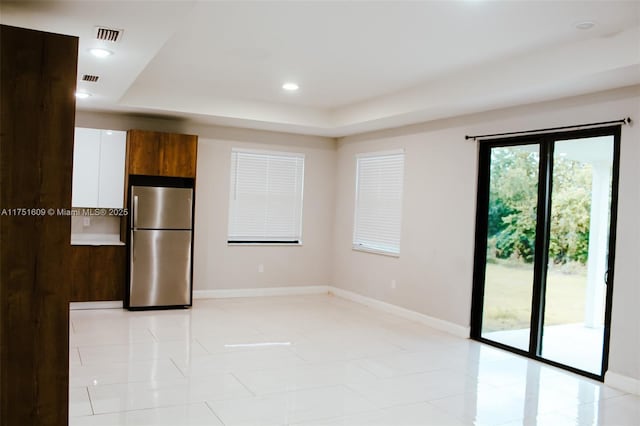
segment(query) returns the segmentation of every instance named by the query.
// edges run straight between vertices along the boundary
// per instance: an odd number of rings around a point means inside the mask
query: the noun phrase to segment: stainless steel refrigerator
[[[193,188],[132,185],[130,189],[130,203],[131,211],[129,248],[130,260],[127,305],[130,309],[179,307],[190,306],[192,302],[192,258]]]

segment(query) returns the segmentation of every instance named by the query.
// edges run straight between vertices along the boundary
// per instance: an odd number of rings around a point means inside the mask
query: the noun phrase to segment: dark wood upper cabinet
[[[192,135],[170,134],[166,133],[161,135],[162,147],[162,159],[160,171],[160,175],[165,176],[169,176],[188,177],[195,178],[196,174],[197,148],[197,136]]]
[[[157,132],[134,130],[127,131],[127,174],[151,175],[155,176],[160,174],[161,154],[161,133]]]
[[[130,130],[127,135],[127,174],[178,177],[188,177],[195,178],[196,174],[197,150],[197,136],[138,130]]]

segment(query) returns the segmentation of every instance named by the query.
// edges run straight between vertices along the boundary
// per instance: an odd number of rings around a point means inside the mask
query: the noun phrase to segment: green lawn
[[[533,265],[521,265],[513,266],[488,263],[486,269],[486,279],[484,301],[483,332],[529,328],[531,311],[531,297],[533,274]],[[586,272],[569,274],[560,272],[550,272],[547,279],[547,291],[545,321],[546,325],[574,323],[583,321],[585,300]]]

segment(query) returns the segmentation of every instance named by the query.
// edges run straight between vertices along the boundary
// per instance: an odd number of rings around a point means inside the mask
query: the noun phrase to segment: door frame
[[[608,366],[612,302],[614,278],[620,156],[621,125],[588,129],[536,134],[504,138],[479,140],[478,174],[473,281],[470,337],[475,340],[603,382]],[[542,343],[546,287],[546,278],[548,258],[548,248],[550,236],[550,224],[553,168],[553,154],[555,141],[586,138],[598,136],[613,136],[612,191],[611,200],[607,267],[608,273],[606,285],[604,329],[602,355],[601,374],[596,374],[541,357],[538,353]],[[482,337],[482,325],[487,248],[489,193],[491,158],[491,148],[525,145],[538,144],[540,148],[540,155],[538,182],[538,197],[533,286],[532,292],[529,349],[524,350],[493,341]]]

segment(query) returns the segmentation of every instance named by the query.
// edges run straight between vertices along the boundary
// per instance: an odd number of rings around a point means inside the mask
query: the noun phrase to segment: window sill
[[[352,250],[357,251],[374,254],[390,257],[397,258],[401,257],[399,253],[394,253],[386,251],[373,249],[360,246],[352,246]]]
[[[254,246],[252,247],[259,246],[287,246],[300,247],[304,245],[301,243],[273,243],[269,242],[261,243],[245,243],[227,242],[227,246]]]

